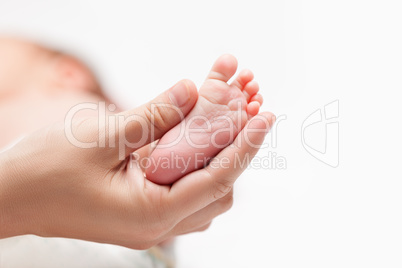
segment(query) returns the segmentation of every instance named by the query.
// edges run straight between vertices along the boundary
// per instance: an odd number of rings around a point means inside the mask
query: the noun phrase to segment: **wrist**
[[[29,226],[27,217],[24,213],[24,195],[25,187],[23,181],[23,173],[24,175],[23,167],[24,165],[19,162],[18,158],[14,157],[11,151],[7,151],[0,154],[0,227],[0,238],[4,238],[21,235],[30,233],[26,227]]]

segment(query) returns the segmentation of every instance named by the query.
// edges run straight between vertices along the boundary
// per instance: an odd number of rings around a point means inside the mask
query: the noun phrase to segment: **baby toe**
[[[237,59],[233,56],[229,54],[227,54],[219,57],[214,64],[208,76],[207,75],[207,79],[214,79],[226,82],[236,73],[238,62],[237,64]]]
[[[256,101],[260,103],[261,106],[263,103],[263,96],[260,94],[255,94],[255,95],[251,97],[250,102]]]
[[[251,98],[256,95],[259,90],[259,86],[257,82],[256,81],[252,81],[248,83],[247,83],[244,88],[243,92],[246,97],[246,98],[248,102],[251,101]]]
[[[245,86],[248,83],[254,78],[254,75],[250,70],[246,69],[244,70],[242,70],[237,77],[232,83],[231,85],[236,87],[240,89],[241,90],[243,90]]]
[[[250,117],[252,117],[258,114],[260,107],[260,103],[256,101],[254,101],[250,102],[247,106],[247,112]]]

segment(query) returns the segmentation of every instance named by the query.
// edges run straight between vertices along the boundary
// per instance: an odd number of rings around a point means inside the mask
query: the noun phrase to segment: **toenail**
[[[169,97],[172,103],[179,107],[181,107],[185,105],[188,101],[190,97],[189,93],[189,89],[187,84],[183,81],[178,83],[171,89],[171,90],[169,93]]]

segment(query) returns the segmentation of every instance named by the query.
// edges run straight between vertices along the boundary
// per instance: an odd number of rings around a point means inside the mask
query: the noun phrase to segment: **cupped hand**
[[[37,132],[27,137],[11,149],[0,155],[0,238],[26,234],[33,234],[45,237],[65,237],[119,245],[135,249],[146,249],[176,235],[205,230],[213,219],[230,208],[233,201],[232,191],[234,183],[247,166],[238,164],[254,157],[273,123],[275,117],[269,113],[263,113],[250,120],[231,145],[220,152],[205,168],[187,175],[172,185],[157,185],[147,180],[144,176],[140,163],[146,156],[151,143],[157,140],[183,119],[196,103],[198,94],[194,84],[187,80],[183,80],[147,104],[126,112],[105,116],[106,120],[100,120],[100,117],[70,118],[64,122]]]

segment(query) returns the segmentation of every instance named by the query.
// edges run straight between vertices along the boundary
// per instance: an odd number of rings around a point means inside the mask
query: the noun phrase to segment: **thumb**
[[[124,149],[125,157],[129,154],[149,143],[159,139],[168,131],[184,119],[193,107],[198,99],[198,93],[196,87],[192,81],[188,80],[181,80],[172,87],[161,94],[153,100],[139,107],[119,114],[119,129],[119,145],[120,149]],[[119,150],[121,155],[122,150]]]

